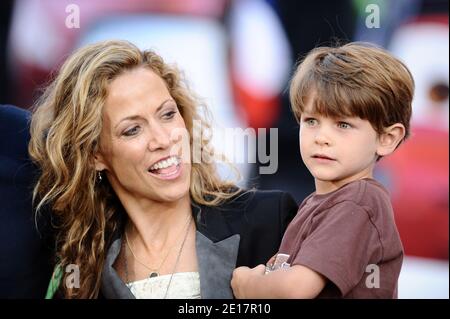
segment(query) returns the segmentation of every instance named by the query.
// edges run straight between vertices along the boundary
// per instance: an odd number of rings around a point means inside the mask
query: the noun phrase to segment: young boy
[[[403,249],[395,223],[389,195],[385,188],[372,178],[374,166],[379,159],[392,153],[409,134],[409,125],[414,87],[414,81],[406,66],[386,51],[365,43],[351,43],[338,48],[325,47],[317,48],[310,52],[299,66],[292,80],[290,88],[290,98],[293,111],[300,125],[299,135],[301,157],[315,179],[316,191],[303,201],[296,216],[288,227],[279,249],[279,254],[290,255],[285,264],[290,266],[265,274],[265,265],[260,265],[252,269],[240,267],[234,271],[231,284],[236,298],[397,298],[397,284],[403,257]],[[268,264],[273,264],[273,257]]]

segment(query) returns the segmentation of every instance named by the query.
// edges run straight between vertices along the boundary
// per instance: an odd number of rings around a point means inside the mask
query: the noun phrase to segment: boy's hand
[[[261,264],[254,268],[244,267],[239,267],[234,270],[232,275],[231,286],[235,297],[238,299],[252,298],[252,292],[251,283],[256,280],[260,280],[264,276],[265,272],[265,266]]]
[[[274,255],[270,258],[266,264],[266,267],[272,268],[277,256],[277,254]]]

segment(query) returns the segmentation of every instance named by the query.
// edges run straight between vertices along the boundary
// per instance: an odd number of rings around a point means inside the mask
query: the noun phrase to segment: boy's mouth
[[[336,160],[332,158],[323,154],[315,154],[311,157],[313,158],[327,160],[335,161]]]

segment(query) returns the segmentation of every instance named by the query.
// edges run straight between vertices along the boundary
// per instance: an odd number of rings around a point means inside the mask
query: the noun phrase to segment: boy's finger
[[[276,259],[277,254],[273,255],[275,256],[272,256],[266,264],[268,266],[272,266],[274,263]]]
[[[266,269],[266,266],[262,264],[259,265],[254,268],[255,273],[256,272],[262,274],[264,274]]]

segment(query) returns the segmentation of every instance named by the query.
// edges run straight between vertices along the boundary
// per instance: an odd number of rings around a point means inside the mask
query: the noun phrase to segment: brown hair
[[[185,85],[178,70],[164,62],[161,57],[151,51],[142,51],[127,41],[105,41],[82,48],[69,57],[61,68],[55,80],[49,85],[36,105],[31,124],[31,140],[29,146],[31,158],[40,166],[41,174],[34,190],[34,199],[38,201],[37,212],[44,205],[49,205],[57,222],[56,251],[59,265],[63,268],[70,264],[80,265],[80,289],[68,289],[65,284],[60,287],[64,296],[70,298],[95,298],[99,292],[101,273],[107,250],[111,242],[113,234],[121,228],[121,205],[108,181],[97,182],[94,161],[94,155],[98,149],[100,133],[102,128],[102,110],[107,94],[108,84],[120,74],[137,67],[149,68],[164,80],[172,97],[176,102],[190,135],[191,155],[193,140],[193,120],[201,121],[201,129],[207,129],[211,126],[200,117],[199,105]],[[213,163],[192,163],[191,176],[190,195],[195,203],[211,206],[215,206],[232,197],[240,191],[232,182],[225,182],[220,179]],[[201,150],[213,155],[213,150],[209,148],[209,139],[201,138]],[[64,272],[63,284],[68,275]]]
[[[369,121],[376,132],[381,135],[385,128],[396,123],[402,123],[405,128],[405,136],[403,140],[409,136],[409,125],[412,109],[411,105],[414,92],[414,80],[406,65],[385,50],[368,43],[355,42],[338,47],[319,47],[312,50],[298,66],[290,85],[290,99],[293,112],[298,122],[310,95],[314,95],[313,108],[312,112],[324,115],[328,117],[351,117],[356,116]]]

